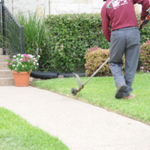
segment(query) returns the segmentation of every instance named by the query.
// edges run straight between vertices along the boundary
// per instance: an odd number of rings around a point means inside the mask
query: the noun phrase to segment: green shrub
[[[40,48],[40,54],[41,56],[39,62],[41,72],[42,71],[48,71],[69,72],[81,72],[85,71],[85,60],[84,56],[88,48],[96,46],[100,47],[103,49],[109,49],[109,42],[105,38],[102,31],[102,22],[100,14],[72,14],[50,15],[44,19],[44,24],[40,17],[39,19],[36,12],[32,13],[28,12],[29,19],[25,14],[21,13],[17,16],[17,20],[18,20],[20,24],[24,26],[24,30],[25,36],[24,34],[25,44],[25,53],[29,53],[35,55],[37,50],[35,49]],[[150,37],[149,33],[150,31],[148,23],[145,28],[140,31],[141,35],[141,43],[146,42]],[[140,17],[137,13],[137,19],[139,23]]]
[[[84,70],[85,58],[84,60],[85,53],[89,47],[98,46],[104,48],[105,48],[109,47],[109,43],[108,43],[103,35],[102,30],[102,22],[100,16],[100,14],[62,14],[60,15],[50,15],[45,19],[46,29],[46,43],[45,47],[42,52],[43,53],[43,57],[42,62],[44,69],[48,70],[53,69],[56,71],[71,72],[76,71],[80,72]]]
[[[140,43],[142,44],[149,40],[150,40],[150,23],[147,23],[145,27],[141,30],[140,31],[141,39]],[[139,25],[140,20],[140,16],[141,18],[140,14],[136,14],[137,20]]]
[[[109,55],[109,49],[102,49],[97,47],[93,47],[93,48],[88,49],[88,51],[87,51],[85,56],[86,62],[85,66],[86,70],[86,76],[91,76],[104,62],[108,59]],[[99,71],[95,76],[108,76],[112,75],[109,65],[109,62],[107,62]],[[123,63],[122,72],[124,75],[125,71],[125,56],[124,54],[122,59]]]
[[[93,74],[108,58],[109,56],[109,49],[93,48],[91,49],[89,49],[85,56],[86,62],[85,66],[86,70],[86,76],[89,76]],[[109,63],[106,63],[99,71],[95,76],[109,76],[111,75],[111,71],[109,65]]]
[[[50,15],[45,19],[46,29],[46,38],[44,42],[45,43],[42,48],[42,55],[41,59],[42,67],[44,70],[51,71],[51,70],[67,72],[80,71],[84,70],[85,59],[84,58],[85,53],[89,47],[92,47],[97,46],[102,48],[103,49],[107,49],[109,48],[109,44],[105,38],[102,31],[102,21],[100,15],[101,14],[62,14],[60,15]],[[141,35],[141,43],[145,42],[150,37],[146,35],[148,29],[149,32],[149,28],[148,24],[145,28],[140,31]],[[137,14],[137,19],[139,23],[140,18],[140,14]]]
[[[140,50],[139,64],[140,68],[143,72],[148,72],[149,74],[150,68],[150,41],[147,41],[147,42],[141,45]]]

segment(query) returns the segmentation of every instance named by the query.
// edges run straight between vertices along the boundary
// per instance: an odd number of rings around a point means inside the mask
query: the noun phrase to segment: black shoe
[[[125,83],[121,83],[120,85],[119,83],[115,96],[117,99],[121,99],[123,97],[123,93],[126,89],[127,87]]]

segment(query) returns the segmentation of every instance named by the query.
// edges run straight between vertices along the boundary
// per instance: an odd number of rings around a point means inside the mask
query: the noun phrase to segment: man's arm
[[[102,23],[103,33],[108,42],[110,42],[110,37],[111,33],[109,25],[110,21],[108,15],[107,17],[106,9],[105,5],[102,9],[101,13]]]
[[[141,26],[145,19],[147,15],[146,9],[147,10],[148,9],[150,5],[149,0],[133,0],[135,5],[135,3],[137,3],[142,5],[141,20],[140,18],[139,28]],[[145,27],[145,26],[146,25],[142,26]]]

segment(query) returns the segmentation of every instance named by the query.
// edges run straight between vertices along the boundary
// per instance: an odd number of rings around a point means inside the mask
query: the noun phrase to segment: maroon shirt
[[[105,36],[109,43],[110,41],[110,39],[111,31],[118,29],[127,27],[138,26],[137,20],[134,8],[134,4],[137,3],[142,5],[142,7],[141,20],[145,20],[146,15],[147,17],[147,13],[146,11],[149,7],[149,0],[107,0],[103,7],[102,8],[101,12],[102,22],[103,32]],[[110,29],[110,24],[111,26],[111,30]]]

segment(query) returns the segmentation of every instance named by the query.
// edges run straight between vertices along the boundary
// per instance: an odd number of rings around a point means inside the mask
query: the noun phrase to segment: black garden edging
[[[35,78],[46,79],[57,78],[58,74],[59,73],[53,72],[38,72],[35,71],[31,72],[30,76]]]
[[[38,72],[34,71],[30,73],[32,74],[30,76],[35,78],[46,79],[56,78],[60,75],[64,77],[74,77],[76,76],[72,73],[64,73],[50,72]],[[81,77],[85,77],[85,73],[75,73],[77,74]]]

